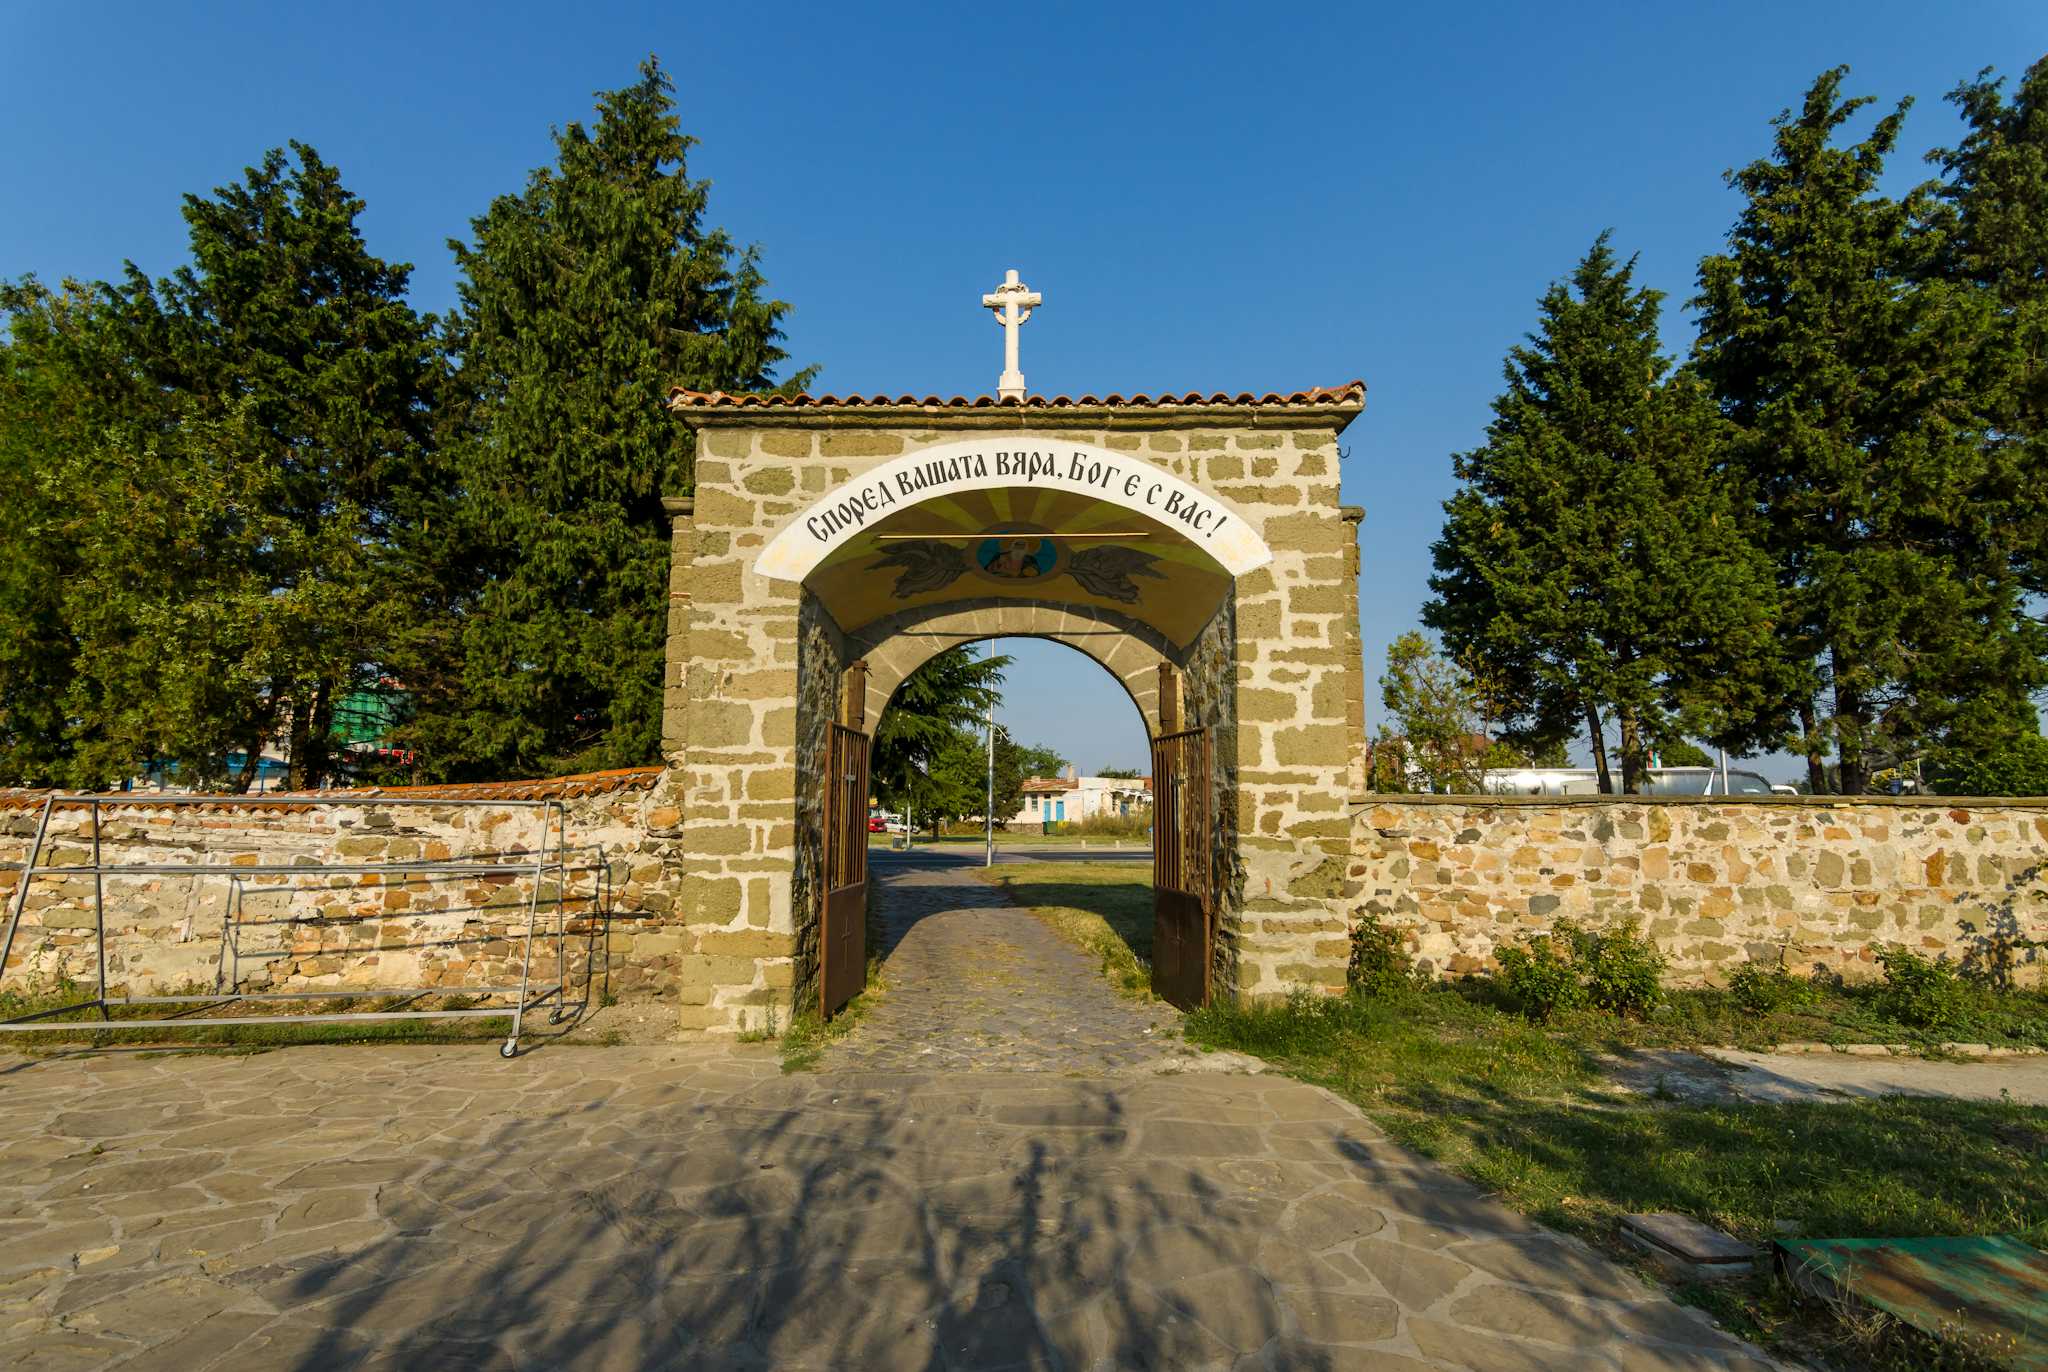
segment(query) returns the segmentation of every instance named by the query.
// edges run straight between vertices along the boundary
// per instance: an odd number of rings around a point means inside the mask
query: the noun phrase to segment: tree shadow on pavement
[[[366,1249],[232,1276],[290,1310],[304,1337],[288,1365],[311,1372],[345,1366],[476,1367],[757,1368],[822,1365],[871,1368],[1174,1368],[1225,1360],[1281,1336],[1280,1307],[1246,1260],[1278,1220],[1279,1206],[1226,1191],[1197,1165],[1136,1157],[1121,1086],[1097,1083],[1058,1094],[1018,1086],[1017,1117],[1042,1116],[1040,1128],[1002,1123],[1004,1092],[972,1097],[940,1082],[826,1077],[771,1082],[709,1108],[694,1104],[621,1111],[592,1104],[562,1117],[496,1121],[470,1138],[460,1126],[435,1138],[443,1160],[377,1198],[396,1234]],[[1321,1367],[1320,1355],[1305,1348],[1289,1367]]]

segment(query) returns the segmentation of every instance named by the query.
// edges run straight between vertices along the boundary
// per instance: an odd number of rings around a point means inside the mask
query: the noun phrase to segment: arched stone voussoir
[[[938,653],[959,645],[994,638],[1033,637],[1061,643],[1093,659],[1122,684],[1152,735],[1159,732],[1157,669],[1161,661],[1178,661],[1176,648],[1155,629],[1134,618],[1088,605],[989,598],[907,610],[867,626],[848,637],[849,657],[867,660],[867,719],[874,724],[904,679]]]

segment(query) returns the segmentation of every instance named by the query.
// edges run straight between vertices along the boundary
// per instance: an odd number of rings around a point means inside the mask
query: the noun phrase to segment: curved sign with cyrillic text
[[[1066,491],[1124,507],[1179,533],[1208,554],[1231,576],[1240,576],[1272,560],[1267,545],[1242,517],[1215,497],[1133,455],[1050,437],[1008,435],[936,445],[884,462],[829,493],[801,512],[765,546],[754,567],[759,574],[779,580],[801,581],[835,549],[892,514],[924,502],[962,492],[1010,487]]]

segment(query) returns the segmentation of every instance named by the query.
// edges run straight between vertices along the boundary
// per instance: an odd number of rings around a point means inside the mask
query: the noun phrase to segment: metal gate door
[[[1192,1009],[1204,1004],[1208,998],[1212,934],[1213,836],[1210,823],[1211,734],[1206,728],[1160,735],[1152,745],[1155,798],[1154,831],[1154,927],[1152,969],[1154,991],[1179,1008]]]
[[[823,897],[819,938],[821,1015],[828,1020],[864,987],[866,965],[867,809],[869,778],[869,736],[845,725],[830,725],[823,802]]]

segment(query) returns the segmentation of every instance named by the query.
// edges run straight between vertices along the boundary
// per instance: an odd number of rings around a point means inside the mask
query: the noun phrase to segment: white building
[[[1071,767],[1066,777],[1030,778],[1023,783],[1020,810],[1006,822],[1013,828],[1036,826],[1049,822],[1071,822],[1107,815],[1124,817],[1148,814],[1152,807],[1151,778],[1078,777]]]

